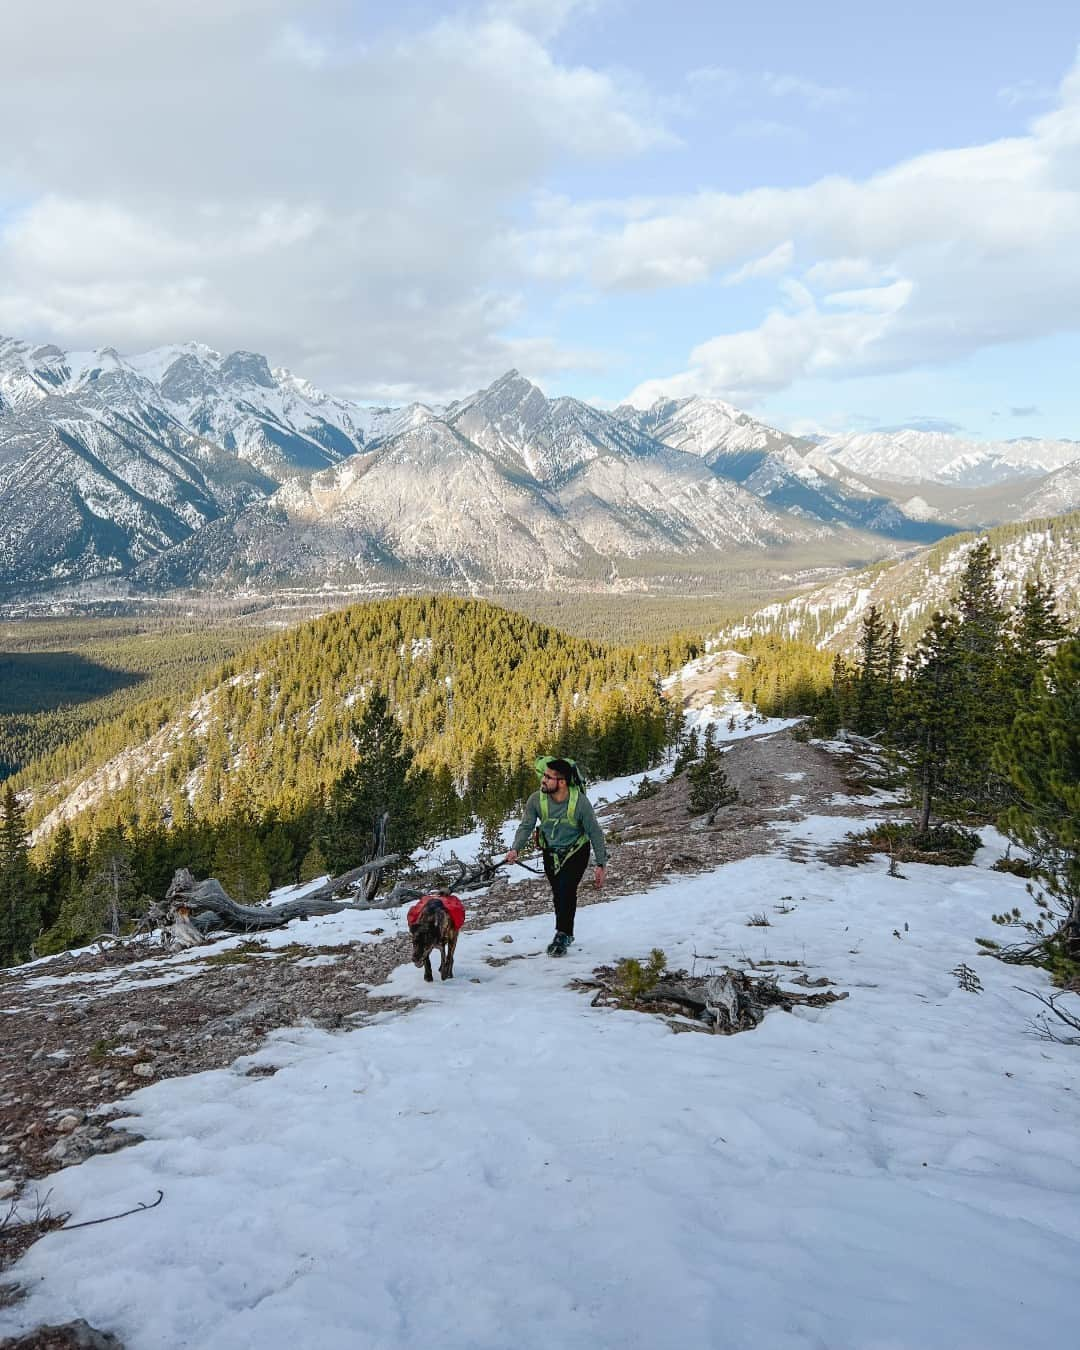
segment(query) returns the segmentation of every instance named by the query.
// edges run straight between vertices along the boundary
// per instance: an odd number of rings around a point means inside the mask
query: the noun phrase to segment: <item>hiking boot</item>
[[[547,949],[547,954],[554,957],[559,957],[564,956],[571,945],[573,941],[572,937],[562,932],[557,932]]]

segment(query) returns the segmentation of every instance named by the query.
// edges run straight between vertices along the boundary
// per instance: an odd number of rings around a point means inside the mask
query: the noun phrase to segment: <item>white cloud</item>
[[[546,40],[562,31],[572,17],[600,10],[606,0],[490,0],[485,8],[490,16],[499,19],[506,19]]]
[[[1008,107],[1015,107],[1033,103],[1047,103],[1053,101],[1057,91],[1053,88],[1029,79],[1023,79],[1013,84],[1000,88],[997,92],[998,99]]]
[[[709,66],[692,70],[686,77],[687,83],[695,92],[728,98],[762,98],[798,100],[813,109],[854,102],[856,94],[850,89],[834,86],[826,86],[801,76],[774,72],[752,72],[725,66]]]
[[[416,31],[369,32],[339,0],[180,0],[149,6],[142,0],[110,0],[108,25],[86,0],[7,0],[4,22],[5,79],[0,84],[0,116],[7,131],[0,152],[0,259],[0,330],[63,342],[107,342],[120,347],[196,337],[219,347],[253,346],[334,386],[462,391],[495,374],[515,348],[502,334],[516,311],[521,272],[511,227],[522,200],[559,168],[617,160],[672,141],[646,96],[601,70],[558,62],[542,38],[581,6],[571,3],[478,5]]]
[[[591,246],[577,245],[596,284],[622,292],[651,289],[688,268],[695,277],[737,273],[763,254],[792,241],[799,257],[816,260],[801,276],[812,302],[801,300],[795,314],[776,309],[758,327],[720,335],[693,348],[686,370],[633,392],[707,393],[746,402],[807,376],[838,376],[903,369],[958,358],[985,346],[1077,329],[1080,300],[1080,62],[1063,81],[1056,109],[1033,122],[1027,134],[983,145],[922,155],[863,181],[832,177],[796,190],[759,189],[739,194],[704,193],[652,205],[651,211],[598,230]]]
[[[805,279],[809,285],[822,287],[827,290],[875,284],[882,279],[882,269],[865,258],[837,258],[813,264],[805,273]]]
[[[766,72],[762,78],[763,85],[768,93],[777,98],[795,97],[814,108],[837,104],[850,103],[854,98],[852,91],[841,87],[824,86],[811,80],[795,76]]]
[[[890,312],[867,309],[825,314],[811,303],[792,313],[774,309],[758,328],[719,336],[698,345],[690,353],[691,368],[673,377],[648,381],[636,388],[629,397],[634,406],[648,406],[659,396],[682,397],[695,393],[722,394],[738,405],[749,405],[801,378],[839,374],[863,360],[887,330]]]
[[[794,259],[794,243],[788,239],[763,256],[753,259],[726,275],[723,279],[726,285],[736,285],[748,280],[767,278],[780,275],[790,268]]]

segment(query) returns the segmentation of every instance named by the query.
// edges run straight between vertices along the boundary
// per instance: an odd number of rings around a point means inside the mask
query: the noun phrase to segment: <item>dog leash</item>
[[[545,875],[544,871],[542,867],[536,867],[524,862],[519,858],[514,865],[522,868],[536,875]],[[505,857],[498,863],[493,865],[500,867],[507,864]]]

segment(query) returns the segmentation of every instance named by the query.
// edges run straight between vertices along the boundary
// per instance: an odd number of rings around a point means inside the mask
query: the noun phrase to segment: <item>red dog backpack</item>
[[[410,928],[415,926],[419,922],[421,914],[429,902],[436,900],[441,902],[449,914],[456,930],[460,930],[465,922],[465,910],[462,902],[456,895],[445,893],[434,893],[421,896],[407,912],[407,922]]]

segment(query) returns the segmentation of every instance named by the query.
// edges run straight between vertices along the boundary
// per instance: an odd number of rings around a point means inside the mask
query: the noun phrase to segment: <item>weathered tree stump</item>
[[[700,1022],[702,1029],[728,1035],[752,1029],[759,1025],[770,1008],[777,1007],[789,1012],[797,1005],[820,1007],[847,998],[847,992],[802,993],[780,987],[774,975],[756,978],[741,970],[726,968],[707,976],[693,976],[683,970],[666,973],[652,988],[629,993],[617,967],[600,966],[594,970],[592,980],[574,981],[574,987],[594,990],[593,1006],[618,1007]]]

